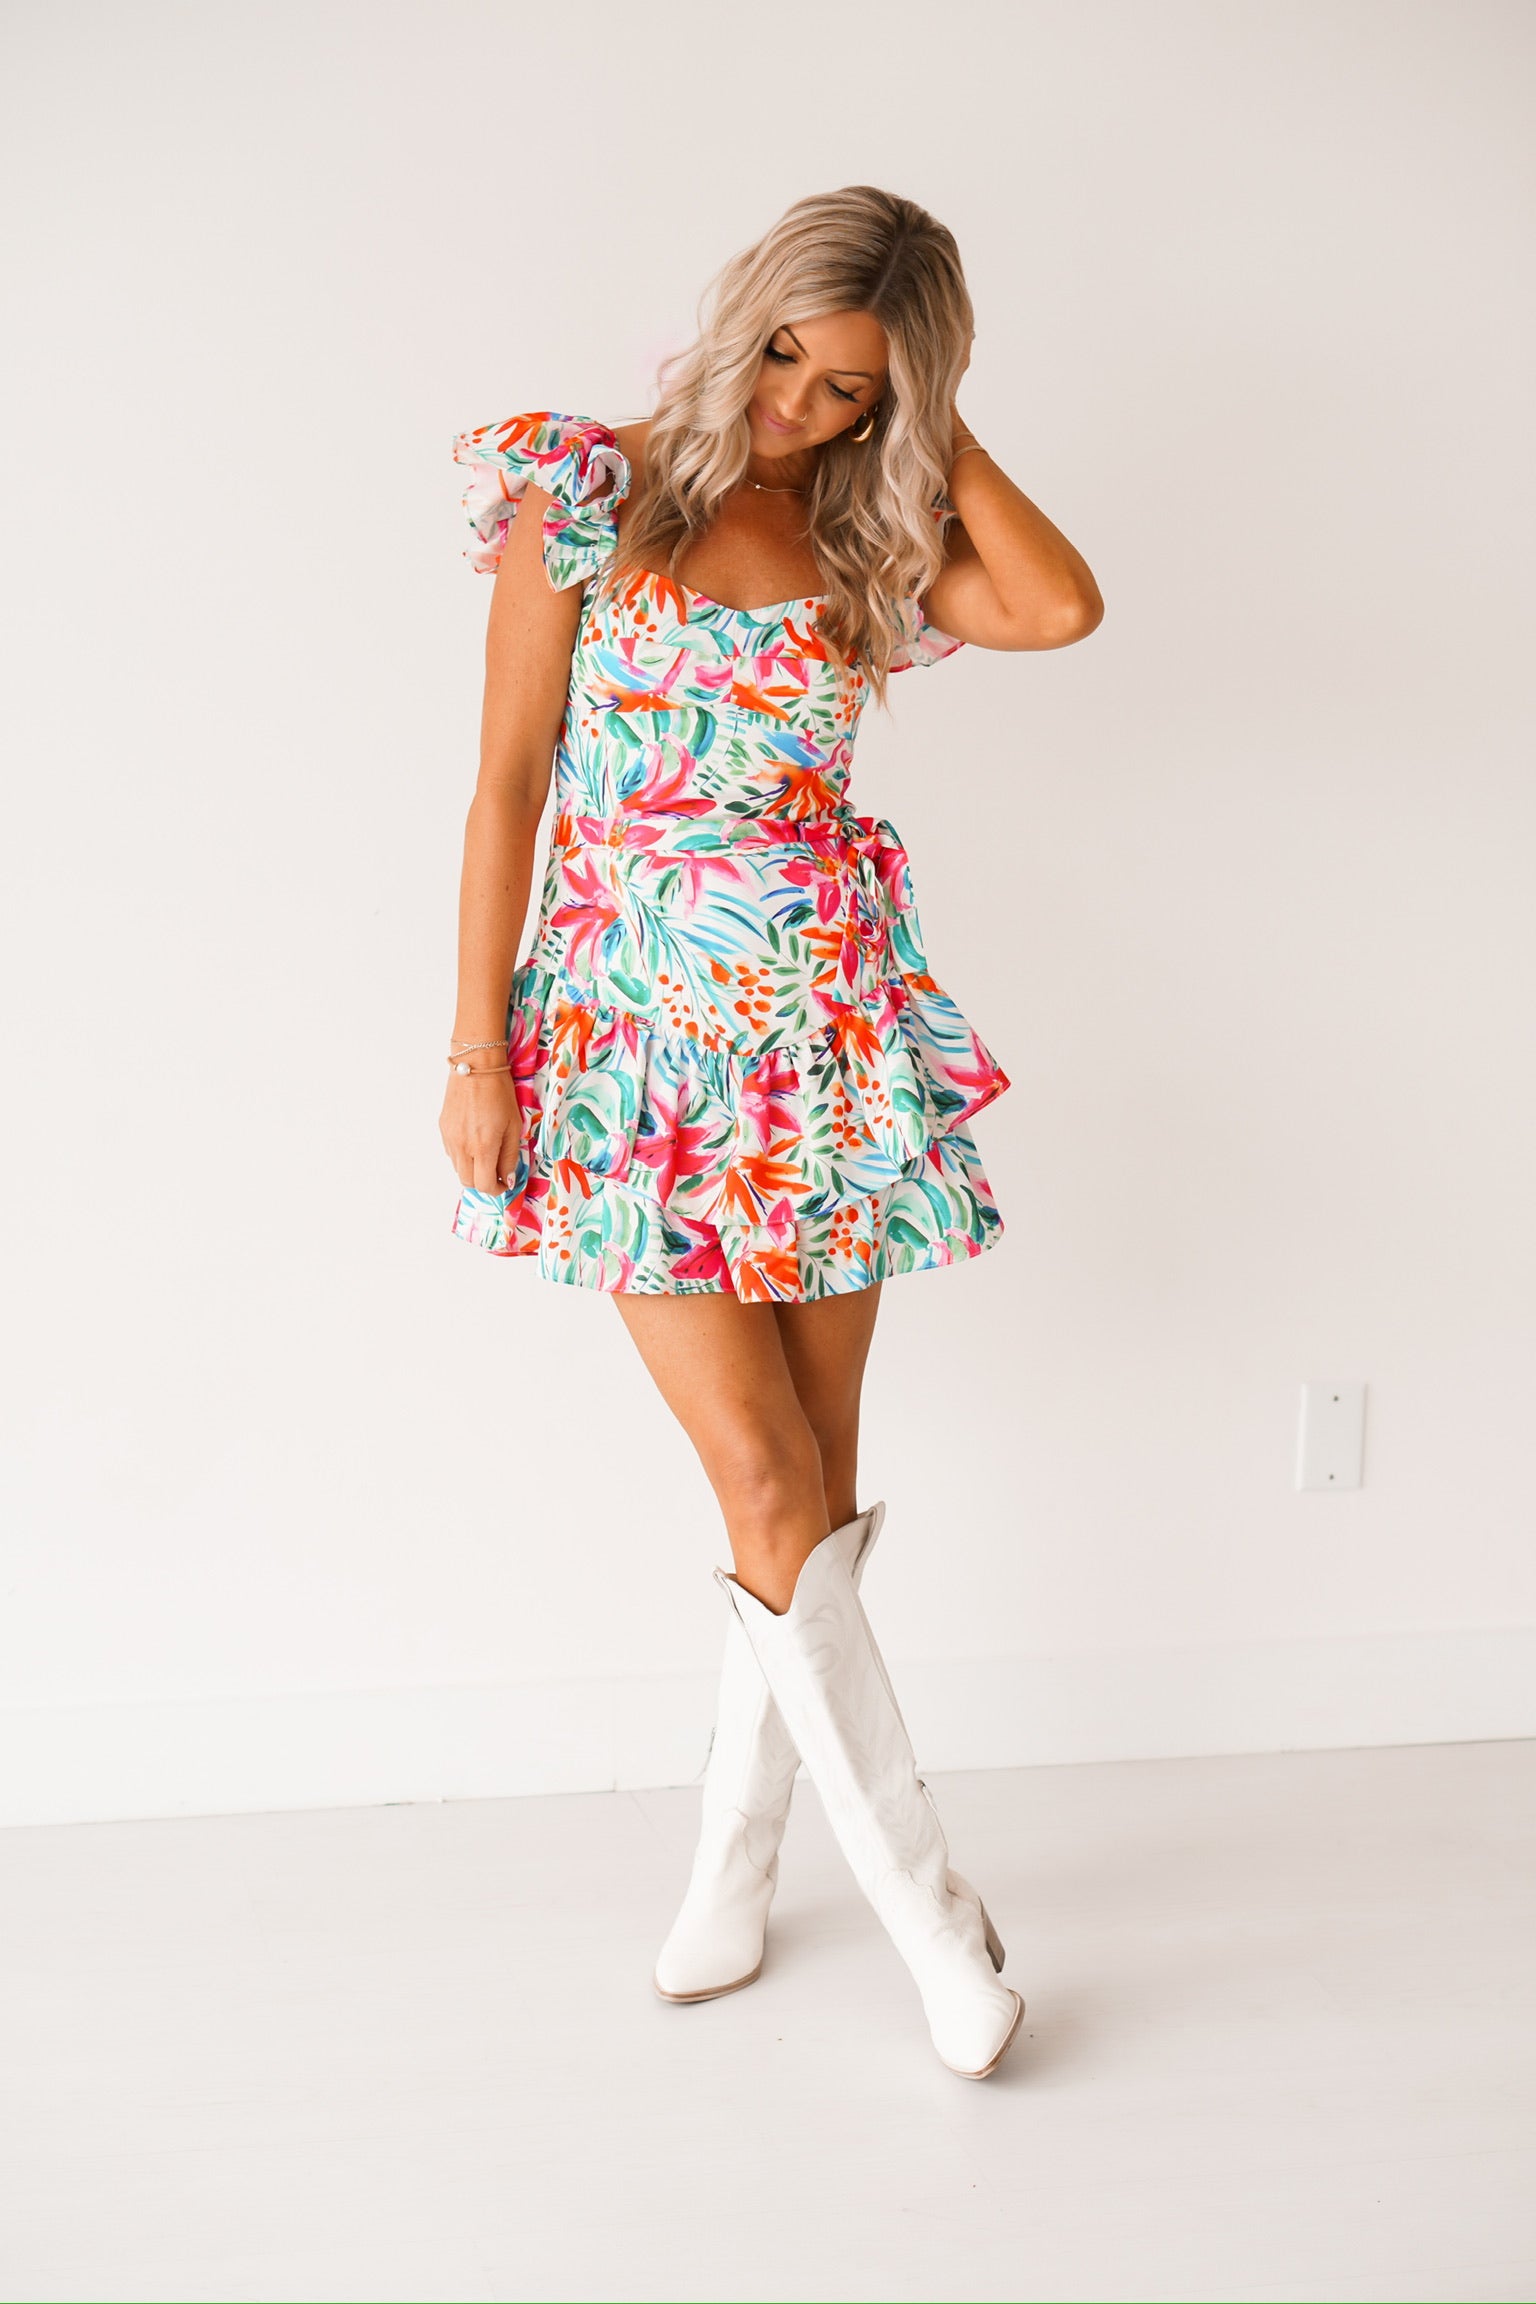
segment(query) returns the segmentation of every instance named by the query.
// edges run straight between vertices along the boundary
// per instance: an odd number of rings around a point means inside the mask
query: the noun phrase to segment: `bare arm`
[[[541,522],[550,497],[530,484],[511,525],[494,584],[488,624],[479,772],[467,819],[460,889],[457,1003],[451,1037],[458,1041],[501,1040],[506,1034],[509,993],[532,886],[535,842],[568,693],[572,652],[581,609],[582,587],[553,591],[542,560]],[[462,1059],[473,1067],[468,1077],[450,1071],[439,1131],[461,1183],[491,1194],[502,1189],[515,1168],[522,1124],[505,1056],[495,1047],[476,1050]]]
[[[957,516],[946,529],[946,563],[923,598],[924,612],[936,626],[957,638],[993,649],[1048,649],[1070,644],[1094,630],[1104,615],[1103,598],[1083,556],[984,450],[957,453],[975,437],[955,414],[955,439],[948,491]]]

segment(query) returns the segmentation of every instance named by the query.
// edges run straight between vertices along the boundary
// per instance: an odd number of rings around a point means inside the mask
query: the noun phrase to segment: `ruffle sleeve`
[[[452,457],[471,474],[462,502],[473,536],[463,555],[478,572],[495,573],[519,502],[530,481],[551,496],[542,524],[542,555],[551,586],[557,591],[590,578],[612,554],[617,541],[616,507],[630,494],[632,471],[611,429],[598,421],[547,410],[526,413],[456,435]]]
[[[895,671],[935,663],[955,652],[966,643],[942,630],[928,620],[916,595],[911,595],[902,603],[905,634],[898,644],[888,669]]]

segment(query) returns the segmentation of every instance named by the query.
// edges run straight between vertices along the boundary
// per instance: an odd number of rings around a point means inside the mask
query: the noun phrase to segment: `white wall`
[[[892,723],[867,720],[854,794],[905,834],[934,966],[1014,1077],[976,1131],[1010,1228],[993,1255],[887,1289],[866,1408],[866,1487],[891,1513],[867,1596],[928,1765],[1536,1733],[1533,956],[1530,690],[1529,8],[1464,0],[834,6],[788,22],[712,5],[56,5],[11,11],[5,212],[28,225],[6,301],[27,323],[5,374],[11,738],[6,1289],[13,1328],[0,1655],[7,1817],[26,1821],[687,1780],[702,1762],[722,1620],[714,1503],[609,1305],[450,1238],[456,1184],[436,1134],[489,584],[466,568],[451,433],[531,405],[631,416],[713,269],[805,191],[874,180],[924,200],[958,232],[980,315],[965,415],[1095,566],[1109,605],[1099,633],[1059,655],[963,657],[896,683]],[[1367,1485],[1331,1498],[1291,1486],[1298,1385],[1309,1375],[1369,1382]]]

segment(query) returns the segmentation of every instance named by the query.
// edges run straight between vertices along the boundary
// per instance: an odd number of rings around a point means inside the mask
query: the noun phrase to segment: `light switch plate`
[[[1315,1382],[1303,1383],[1297,1464],[1296,1487],[1302,1490],[1358,1489],[1363,1483],[1363,1435],[1365,1388],[1364,1382]]]

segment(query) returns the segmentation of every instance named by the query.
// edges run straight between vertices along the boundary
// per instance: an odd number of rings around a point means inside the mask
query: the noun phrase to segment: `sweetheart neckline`
[[[641,572],[657,581],[670,584],[693,599],[728,614],[762,618],[774,611],[799,606],[828,605],[831,595],[797,595],[752,607],[739,607],[698,591],[678,578],[647,569]],[[632,478],[632,465],[624,450],[618,445],[616,428],[595,419],[598,429],[606,433],[613,452],[624,463],[626,483]],[[611,500],[614,506],[612,521],[615,544],[620,542],[619,524],[616,514],[617,503],[623,502],[629,491],[627,483],[622,493],[615,489],[595,499],[600,504]]]
[[[741,607],[720,601],[717,597],[705,594],[675,577],[668,576],[656,571],[646,569],[640,572],[658,582],[669,585],[692,599],[730,614],[762,618],[777,610],[826,604],[831,595],[793,595],[781,600],[752,607]]]

